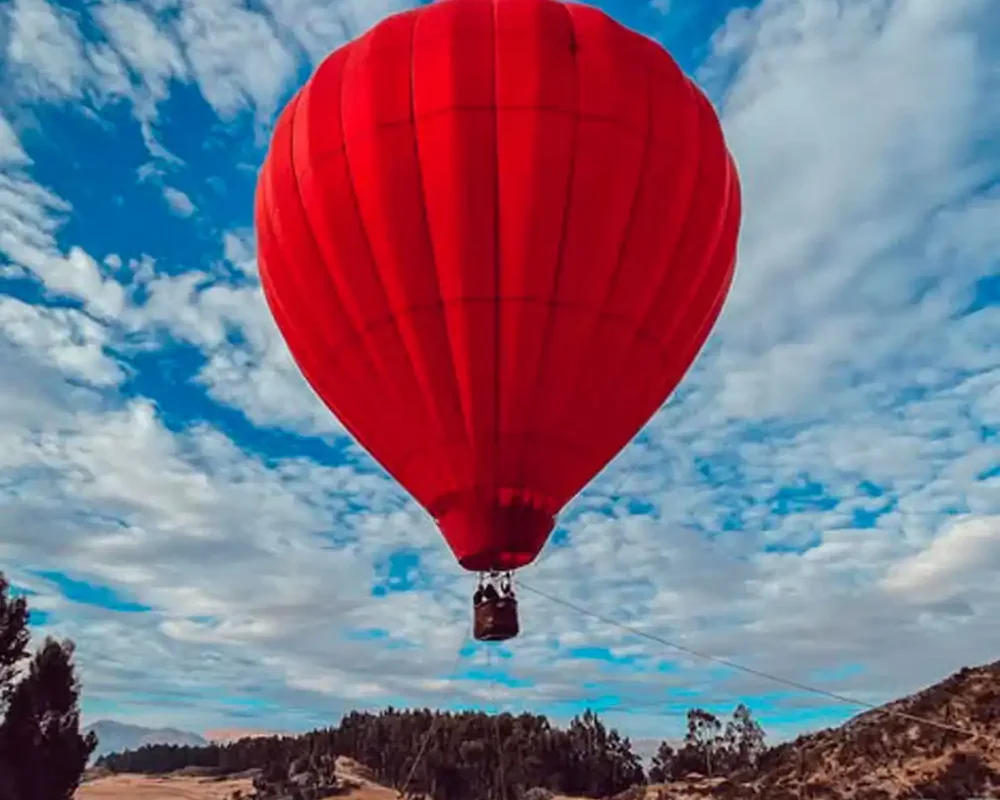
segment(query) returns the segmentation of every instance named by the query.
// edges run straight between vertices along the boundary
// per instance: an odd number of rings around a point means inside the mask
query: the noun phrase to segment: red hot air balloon
[[[359,443],[431,513],[462,567],[481,573],[508,573],[535,560],[553,528],[556,515],[650,419],[684,375],[711,331],[732,282],[741,209],[737,172],[711,104],[660,45],[622,26],[595,8],[549,0],[443,0],[389,18],[328,56],[280,115],[259,180],[255,216],[264,295],[292,354],[310,384]],[[517,632],[516,613],[502,610],[478,637],[507,638]]]

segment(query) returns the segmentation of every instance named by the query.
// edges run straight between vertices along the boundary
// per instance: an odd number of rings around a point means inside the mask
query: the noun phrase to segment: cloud
[[[19,0],[7,12],[11,34],[1,64],[17,91],[2,120],[32,120],[30,140],[0,121],[0,292],[0,561],[48,615],[43,631],[73,637],[79,646],[89,716],[114,715],[156,725],[290,729],[323,723],[343,708],[386,703],[495,704],[569,715],[587,701],[618,709],[612,718],[635,736],[674,735],[690,702],[722,709],[743,697],[782,735],[850,712],[629,635],[522,590],[524,636],[495,654],[467,645],[469,577],[460,572],[430,521],[349,438],[298,373],[260,297],[250,215],[257,139],[288,92],[324,53],[398,4],[174,2],[140,6],[108,2],[72,12],[36,0]],[[989,4],[976,0],[949,3],[765,0],[730,12],[697,76],[711,89],[739,164],[747,210],[737,280],[716,333],[681,388],[632,446],[572,505],[541,561],[522,576],[529,584],[685,646],[878,703],[967,663],[989,660],[1000,600],[993,579],[1000,500],[1000,315],[997,300],[1000,153],[995,146],[998,49]],[[87,194],[87,173],[48,139],[51,107],[65,100],[79,136],[112,139],[102,174],[107,196]],[[67,595],[60,574],[144,611],[125,612]],[[119,230],[89,206],[118,195],[130,214]],[[128,100],[131,121],[112,100]]]
[[[74,18],[70,14],[55,7],[44,0],[15,0],[10,11],[10,36],[7,47],[7,60],[23,90],[43,98],[61,97],[74,98],[82,96],[84,89],[84,77],[88,72],[84,50]]]
[[[188,217],[195,213],[196,207],[187,194],[173,187],[166,186],[163,190],[164,197],[171,211],[181,217]]]
[[[6,118],[0,115],[0,165],[9,166],[25,166],[31,161],[21,146],[17,133]]]
[[[977,589],[976,583],[996,568],[1000,555],[1000,520],[993,518],[976,518],[955,523],[921,550],[891,566],[883,580],[884,588],[919,602],[951,600],[956,596]]]
[[[178,22],[178,30],[194,75],[205,98],[223,120],[229,120],[244,108],[257,109],[263,116],[274,113],[279,98],[294,74],[295,58],[282,44],[266,17],[258,13],[245,10],[242,3],[225,0],[199,0],[183,3]]]
[[[75,377],[95,386],[113,386],[123,379],[123,371],[106,353],[104,349],[108,342],[105,331],[95,322],[81,313],[68,309],[48,309],[35,307],[6,297],[0,297],[0,330],[9,342],[25,351],[40,361],[48,364],[70,377]]]
[[[122,3],[106,3],[94,8],[94,17],[119,59],[142,84],[147,100],[155,105],[168,98],[171,81],[187,81],[190,76],[190,71],[179,42],[169,29],[161,27],[156,19],[141,7]]]

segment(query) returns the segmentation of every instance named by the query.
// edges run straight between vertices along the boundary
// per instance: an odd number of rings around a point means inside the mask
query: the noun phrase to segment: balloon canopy
[[[434,517],[460,564],[472,571],[513,570],[533,562],[553,529],[555,516],[635,435],[670,395],[704,344],[731,286],[741,211],[738,175],[711,104],[662,47],[591,7],[549,0],[443,0],[388,18],[330,55],[282,111],[259,180],[255,211],[261,281],[272,314],[302,373],[347,430]]]

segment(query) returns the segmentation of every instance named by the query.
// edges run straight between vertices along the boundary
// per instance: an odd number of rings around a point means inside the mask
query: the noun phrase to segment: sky
[[[303,730],[335,721],[344,710],[416,705],[534,711],[564,720],[589,705],[633,738],[675,738],[691,704],[726,714],[742,699],[776,738],[840,721],[858,710],[661,646],[521,590],[523,636],[501,647],[473,646],[467,637],[472,576],[460,570],[431,521],[347,436],[297,372],[267,312],[258,283],[252,226],[253,186],[276,114],[326,53],[406,4],[404,0],[9,0],[0,6],[0,530],[0,567],[31,603],[36,636],[70,637],[76,642],[85,717],[191,729]],[[769,673],[876,704],[915,690],[965,665],[1000,660],[996,634],[1000,604],[1000,239],[1000,22],[993,0],[766,0],[750,5],[684,0],[606,0],[605,11],[665,44],[716,105],[741,174],[745,205],[735,285],[715,332],[679,389],[637,438],[569,508],[525,583],[656,636]]]

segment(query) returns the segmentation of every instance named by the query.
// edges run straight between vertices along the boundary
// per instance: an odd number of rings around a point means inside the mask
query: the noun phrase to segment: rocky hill
[[[807,735],[766,751],[755,774],[727,780],[698,779],[651,788],[649,796],[658,800],[685,800],[689,798],[714,797],[726,800],[824,798],[834,800],[972,800],[976,798],[1000,798],[1000,662],[964,670],[916,694],[859,715],[842,726]],[[901,715],[938,721],[956,730],[926,725]]]

